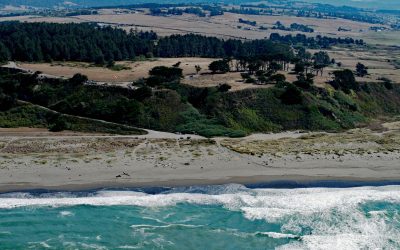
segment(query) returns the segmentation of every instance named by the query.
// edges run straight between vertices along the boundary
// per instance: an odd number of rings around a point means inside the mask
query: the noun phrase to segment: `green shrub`
[[[289,105],[300,104],[302,103],[303,97],[302,92],[295,86],[291,84],[285,89],[285,90],[280,97],[280,98],[282,101],[282,103]]]
[[[111,70],[116,71],[129,70],[132,68],[130,67],[125,65],[115,64],[111,66],[106,67],[109,68]]]
[[[139,88],[134,91],[134,98],[139,101],[144,101],[146,99],[150,98],[152,95],[152,91],[150,87],[144,86]]]
[[[286,79],[285,75],[281,74],[274,74],[276,75],[272,75],[269,79],[271,81],[277,84],[278,83],[287,81],[286,80]]]
[[[232,87],[229,85],[225,83],[218,86],[218,91],[221,92],[228,92]]]
[[[252,84],[256,83],[256,80],[252,78],[247,78],[245,81],[245,83],[249,83]]]
[[[392,81],[390,79],[383,77],[378,79],[381,80],[383,83],[384,87],[388,90],[392,90],[394,87]]]
[[[352,111],[356,111],[359,109],[356,102],[349,96],[344,93],[341,91],[335,91],[334,96],[334,97],[338,102],[340,105],[346,107]]]
[[[275,124],[258,114],[257,111],[249,108],[240,108],[228,121],[228,126],[234,129],[245,131],[249,133],[256,131],[259,132],[271,132],[280,130],[280,126]]]
[[[183,76],[183,70],[180,68],[174,67],[159,66],[152,68],[149,72],[149,74],[150,76],[161,77],[167,80],[168,81],[170,81],[182,78]]]
[[[193,134],[198,134],[207,137],[222,136],[237,137],[241,137],[246,135],[245,131],[238,129],[234,129],[228,128],[222,124],[216,119],[208,119],[203,115],[198,112],[199,111],[192,107],[187,110],[180,113],[180,124],[176,127],[176,131],[179,132]]]
[[[49,126],[49,131],[54,132],[58,132],[66,130],[67,130],[71,127],[69,125],[63,117],[58,117],[54,123]]]
[[[251,75],[248,73],[242,73],[240,74],[243,79],[246,79],[251,78]]]
[[[43,110],[30,105],[23,105],[21,106],[17,106],[10,109],[8,111],[0,112],[0,127],[14,128],[15,127],[47,127],[47,120],[49,113]]]

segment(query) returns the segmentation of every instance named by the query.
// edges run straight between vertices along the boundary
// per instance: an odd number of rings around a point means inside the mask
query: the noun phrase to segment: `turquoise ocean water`
[[[0,195],[0,249],[241,249],[400,249],[400,186],[337,188],[302,188],[282,189],[260,188],[252,189],[239,185],[232,185],[170,189],[149,193],[137,191],[100,191],[73,193],[63,192],[41,193],[9,193]]]

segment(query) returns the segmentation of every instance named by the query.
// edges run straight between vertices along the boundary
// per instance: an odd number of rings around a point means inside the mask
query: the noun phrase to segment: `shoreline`
[[[249,188],[293,189],[302,188],[341,188],[364,187],[370,186],[374,187],[385,186],[400,185],[400,178],[387,178],[383,179],[375,178],[327,177],[297,176],[253,176],[251,177],[234,177],[226,179],[214,180],[199,179],[187,180],[173,180],[154,182],[124,183],[93,183],[69,184],[56,186],[24,185],[16,185],[0,186],[0,194],[20,192],[34,193],[71,192],[92,192],[102,190],[142,190],[146,193],[146,190],[162,190],[174,188],[199,187],[224,185],[235,184],[243,185]]]
[[[311,182],[358,182],[362,183],[387,182],[400,182],[400,123],[393,123],[383,132],[378,132],[367,129],[356,129],[337,134],[312,132],[307,133],[291,132],[284,132],[276,134],[255,134],[245,138],[220,138],[208,139],[194,136],[171,134],[153,131],[146,136],[87,136],[83,135],[35,136],[15,133],[10,136],[0,137],[0,192],[7,192],[36,189],[77,191],[104,188],[182,187],[202,185],[215,185],[233,183],[255,186],[268,183],[283,183],[305,185]]]

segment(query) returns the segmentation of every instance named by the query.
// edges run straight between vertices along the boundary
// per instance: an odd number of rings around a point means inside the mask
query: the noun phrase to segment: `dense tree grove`
[[[359,40],[351,38],[338,38],[322,36],[318,35],[315,37],[308,37],[303,34],[298,34],[294,36],[290,34],[288,35],[281,35],[277,33],[272,33],[270,36],[270,40],[275,41],[284,42],[290,44],[300,44],[312,48],[328,48],[334,45],[339,44],[348,44],[365,45],[364,41],[360,38]]]
[[[39,61],[66,60],[87,61],[101,63],[112,60],[120,60],[132,58],[138,55],[144,55],[153,50],[153,42],[149,39],[155,36],[149,33],[144,33],[134,34],[133,32],[127,33],[120,29],[116,29],[109,27],[100,28],[93,24],[67,24],[35,23],[4,22],[0,24],[0,52],[2,44],[7,48],[6,51],[11,59],[22,61]]]
[[[289,28],[285,26],[279,21],[278,20],[272,28],[273,29],[283,30],[288,31],[299,31],[303,32],[312,33],[314,32],[314,29],[309,27],[309,26],[296,23],[292,23]]]
[[[0,111],[2,111],[6,110],[10,108],[15,105],[16,99],[16,90],[18,86],[18,82],[14,80],[0,78]]]
[[[175,35],[159,38],[152,32],[132,32],[127,33],[123,30],[110,27],[100,27],[94,24],[69,24],[35,23],[6,22],[0,24],[0,61],[12,60],[25,61],[66,61],[71,60],[93,62],[97,64],[105,64],[111,61],[134,59],[138,56],[177,57],[186,57],[190,56],[197,57],[230,58],[247,58],[282,61],[289,62],[294,55],[289,44],[271,41],[266,39],[262,40],[243,41],[234,39],[224,40],[217,38],[192,34],[184,35]]]
[[[176,8],[175,8],[176,7],[172,8],[165,9],[159,8],[150,8],[150,14],[155,16],[174,15],[183,15],[184,13],[197,15],[197,16],[201,17],[205,17],[207,15],[206,14],[201,8],[197,7]]]
[[[311,47],[328,47],[336,43],[363,44],[362,40],[321,37],[309,38],[303,35],[288,36],[282,36],[273,33],[269,39],[246,41],[232,39],[224,40],[218,38],[192,34],[182,35],[175,35],[159,38],[152,32],[126,32],[120,29],[109,27],[100,27],[94,24],[70,24],[36,23],[5,22],[0,24],[0,61],[12,60],[25,61],[66,61],[71,60],[92,62],[102,65],[112,61],[134,59],[138,56],[177,57],[189,57],[235,58],[242,61],[250,58],[254,61],[276,61],[285,63],[293,60],[293,51],[289,45],[294,44],[300,44]]]
[[[0,43],[0,62],[2,62],[7,61],[10,57],[9,51],[8,50],[6,46],[1,42]]]
[[[291,48],[286,44],[276,43],[269,40],[255,40],[243,42],[243,41],[233,39],[223,40],[218,38],[192,34],[186,35],[176,35],[160,38],[157,43],[155,54],[160,57],[202,57],[223,58],[227,58],[231,57],[235,58],[258,57],[265,57],[279,59],[284,57],[289,58],[293,56]]]

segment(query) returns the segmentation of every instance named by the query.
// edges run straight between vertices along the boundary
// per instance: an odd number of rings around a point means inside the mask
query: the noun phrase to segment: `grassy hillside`
[[[124,135],[139,135],[146,134],[146,131],[128,126],[105,122],[97,120],[80,117],[76,117],[68,115],[56,113],[35,105],[23,103],[25,104],[19,104],[14,107],[0,113],[0,127],[4,128],[27,127],[47,128],[55,132],[63,130],[68,130],[80,132],[95,133],[117,134]]]
[[[34,75],[2,69],[0,73],[0,102],[2,102],[0,113],[0,127],[17,127],[21,126],[38,127],[46,127],[54,131],[64,130],[87,131],[126,134],[139,134],[144,132],[133,128],[138,127],[173,132],[194,133],[209,137],[216,136],[240,137],[255,132],[273,132],[285,130],[339,131],[366,124],[370,119],[380,116],[392,116],[400,114],[400,87],[396,84],[372,83],[354,86],[355,90],[346,89],[344,91],[332,87],[320,88],[314,86],[304,89],[287,82],[281,82],[268,88],[228,92],[219,87],[199,88],[181,84],[179,79],[155,79],[151,77],[143,82],[137,83],[138,88],[134,89],[106,86],[85,85],[86,77],[79,74],[68,80],[52,79],[41,79]],[[162,83],[152,89],[146,85],[153,81]]]
[[[286,104],[282,102],[282,96],[285,92],[288,86],[277,86],[267,89],[252,89],[234,92],[210,94],[206,97],[204,103],[198,100],[192,101],[201,111],[210,117],[212,117],[225,127],[248,134],[255,132],[273,132],[285,130],[295,130],[299,129],[316,131],[317,130],[333,132],[356,127],[367,123],[371,119],[380,116],[391,116],[400,114],[400,88],[396,85],[390,90],[380,83],[372,83],[363,85],[369,91],[361,90],[358,92],[345,93],[340,90],[316,88],[310,91],[301,91],[301,102],[294,104]],[[211,98],[210,104],[206,100]]]

